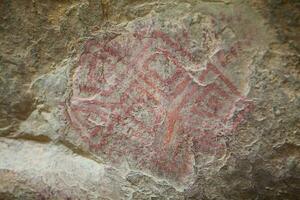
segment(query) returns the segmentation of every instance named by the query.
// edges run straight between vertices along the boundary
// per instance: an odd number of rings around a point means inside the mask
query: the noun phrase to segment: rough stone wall
[[[171,199],[219,200],[262,199],[299,199],[300,190],[299,149],[300,108],[299,89],[299,26],[300,5],[298,1],[272,0],[268,1],[210,0],[170,0],[146,1],[124,0],[120,1],[98,0],[83,1],[59,0],[38,1],[21,0],[17,1],[2,0],[0,6],[0,199]]]

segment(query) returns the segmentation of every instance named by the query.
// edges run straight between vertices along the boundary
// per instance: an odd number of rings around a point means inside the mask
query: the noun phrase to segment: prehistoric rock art
[[[203,29],[202,42],[213,49],[208,49],[209,57],[202,61],[198,62],[194,60],[195,55],[190,52],[191,44],[187,30],[171,24],[175,38],[160,30],[159,26],[154,23],[158,20],[153,17],[147,26],[114,38],[110,38],[99,41],[92,39],[85,43],[84,51],[81,55],[76,69],[72,78],[72,95],[64,105],[67,122],[80,136],[83,141],[88,144],[90,149],[112,161],[122,161],[122,159],[131,159],[137,169],[146,168],[155,173],[179,181],[183,181],[185,177],[193,173],[193,152],[220,156],[225,152],[222,136],[232,132],[239,123],[244,119],[245,113],[251,110],[252,104],[223,73],[230,62],[234,62],[240,53],[251,41],[246,37],[243,41],[237,40],[224,48],[219,40],[213,18],[212,17],[210,30]]]
[[[207,200],[298,199],[300,185],[299,170],[299,42],[299,3],[290,1],[182,0],[135,1],[131,0],[25,1],[4,0],[0,6],[0,199],[53,199],[154,200]]]

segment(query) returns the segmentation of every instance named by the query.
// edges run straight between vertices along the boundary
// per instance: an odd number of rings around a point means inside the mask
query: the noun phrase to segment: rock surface
[[[299,142],[300,115],[299,38],[300,4],[296,1],[261,0],[249,1],[214,0],[139,1],[127,0],[117,1],[97,0],[83,1],[4,1],[0,5],[0,173],[0,199],[193,199],[197,200],[214,199],[218,200],[263,199],[299,199],[300,189]]]

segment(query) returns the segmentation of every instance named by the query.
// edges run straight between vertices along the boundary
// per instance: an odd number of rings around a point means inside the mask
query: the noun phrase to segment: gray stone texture
[[[300,101],[299,97],[300,81],[299,54],[300,5],[299,1],[269,0],[159,0],[155,1],[139,0],[48,0],[44,1],[28,0],[2,0],[0,7],[0,199],[92,199],[115,200],[121,199],[150,200],[158,199],[181,200],[251,200],[278,199],[295,200],[300,198],[300,131]]]

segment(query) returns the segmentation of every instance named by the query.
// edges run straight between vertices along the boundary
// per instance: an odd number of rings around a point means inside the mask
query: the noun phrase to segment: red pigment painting
[[[112,162],[120,162],[128,159],[134,168],[148,170],[157,175],[176,180],[180,180],[193,172],[193,154],[204,154],[219,157],[223,154],[225,147],[222,136],[234,130],[252,108],[252,103],[242,96],[238,89],[223,73],[229,63],[234,61],[243,45],[240,41],[236,42],[227,50],[223,49],[215,53],[213,58],[214,62],[207,62],[203,67],[194,60],[194,55],[182,44],[187,42],[178,42],[188,40],[187,31],[180,31],[180,40],[171,36],[160,30],[150,29],[152,30],[140,30],[126,35],[117,39],[90,40],[86,42],[84,50],[72,78],[72,94],[69,100],[65,105],[65,115],[69,125],[89,147],[93,151]],[[191,65],[199,66],[199,70],[189,70]]]

